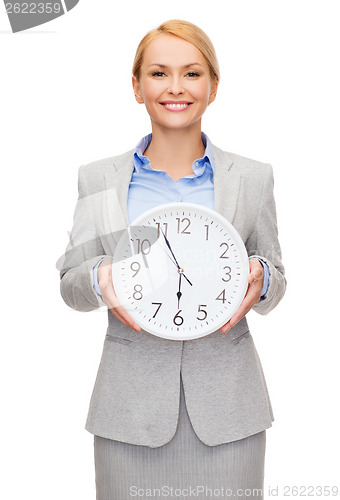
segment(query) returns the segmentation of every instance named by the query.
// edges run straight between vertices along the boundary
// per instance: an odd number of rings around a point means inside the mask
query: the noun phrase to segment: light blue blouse
[[[150,209],[159,205],[171,202],[188,202],[200,204],[212,209],[214,208],[214,161],[211,144],[209,139],[204,132],[201,132],[202,141],[205,147],[204,157],[194,160],[192,167],[194,173],[180,178],[176,183],[167,172],[152,168],[148,157],[144,156],[144,152],[150,144],[152,137],[151,133],[141,139],[134,151],[134,168],[129,187],[127,205],[129,222],[132,223],[137,216]],[[264,279],[263,288],[261,294],[261,300],[264,300],[269,286],[269,269],[267,264],[263,260],[259,259],[264,269]],[[101,258],[93,270],[93,283],[97,294],[101,296],[97,278],[97,268],[102,260]]]

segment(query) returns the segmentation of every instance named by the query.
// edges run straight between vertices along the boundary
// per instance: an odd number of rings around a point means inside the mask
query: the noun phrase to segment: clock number
[[[225,288],[216,298],[215,300],[221,300],[223,303],[224,305],[225,300],[226,302],[225,293]]]
[[[182,325],[184,321],[183,317],[182,317],[178,314],[183,310],[179,310],[177,314],[174,316],[173,321],[176,326],[180,326]]]
[[[157,227],[157,238],[159,238],[160,234],[160,229],[161,223],[158,222],[156,223]],[[164,233],[167,238],[167,231],[168,223],[164,222],[163,225],[164,227],[165,225],[165,229]]]
[[[229,248],[229,245],[226,243],[224,242],[220,244],[220,247],[223,247],[221,246],[226,245],[227,248],[225,250],[220,256],[220,258],[228,258],[230,257],[224,255],[227,253],[227,252]]]
[[[222,280],[226,282],[229,282],[231,279],[231,270],[230,266],[224,266],[225,267],[222,269],[227,269],[226,273],[227,279],[226,279],[222,277]]]
[[[205,225],[206,229],[206,240],[210,239],[209,238],[208,234],[209,236],[209,225]]]
[[[158,303],[152,302],[152,305],[158,305],[158,307],[154,315],[153,316],[154,319],[157,314],[162,304],[163,303]]]
[[[200,308],[203,307],[207,307],[207,305],[199,305],[198,308],[198,312],[201,312],[205,315],[203,316],[205,317],[201,318],[197,316],[197,319],[201,321],[205,320],[207,316],[207,314],[206,310]]]
[[[180,231],[180,225],[181,223],[182,222],[187,221],[188,223],[186,227],[181,231],[182,234],[191,234],[191,232],[187,230],[191,223],[189,219],[187,218],[183,218],[182,221],[179,219],[181,218],[176,218],[176,219],[178,222],[177,233],[179,233]]]
[[[143,296],[141,292],[142,288],[143,289],[142,285],[138,284],[137,283],[134,287],[134,291],[135,290],[133,294],[133,298],[136,300],[141,300]],[[139,289],[136,288],[139,287]]]
[[[146,255],[150,252],[151,248],[151,244],[149,240],[147,239],[142,240],[142,243],[141,240],[137,238],[136,240],[138,244],[137,247],[137,253],[143,253],[141,254]]]
[[[139,262],[135,261],[136,262],[132,262],[130,266],[131,270],[135,272],[135,274],[131,277],[135,277],[139,271],[141,266]],[[136,266],[133,265],[137,265],[137,268],[136,270]]]

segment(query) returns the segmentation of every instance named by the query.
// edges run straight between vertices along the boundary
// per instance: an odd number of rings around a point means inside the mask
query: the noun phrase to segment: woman
[[[193,497],[202,499],[233,495],[239,498],[262,498],[266,428],[271,426],[273,415],[260,362],[244,316],[251,308],[264,315],[275,307],[284,294],[286,285],[277,233],[272,171],[270,165],[225,152],[213,145],[201,129],[201,119],[208,105],[215,100],[219,79],[219,69],[214,49],[207,35],[194,24],[174,19],[149,32],[139,44],[134,61],[132,83],[137,102],[145,105],[151,120],[152,133],[142,139],[134,150],[81,167],[79,171],[79,198],[69,245],[61,275],[61,293],[66,303],[75,310],[88,311],[107,304],[109,325],[85,428],[94,435],[97,500],[175,496],[179,498]],[[236,227],[246,246],[250,261],[249,286],[244,300],[235,315],[219,330],[205,337],[187,341],[173,341],[159,338],[141,330],[117,300],[111,278],[111,257],[121,233],[138,215],[152,207],[173,201],[200,203],[221,213]]]

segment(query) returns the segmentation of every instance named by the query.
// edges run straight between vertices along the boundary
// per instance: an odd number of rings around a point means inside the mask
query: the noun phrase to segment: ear
[[[212,103],[215,99],[216,97],[218,87],[218,83],[214,82],[212,82],[210,95],[209,98],[208,105]]]
[[[133,74],[132,79],[132,83],[133,89],[135,96],[136,101],[141,104],[144,102],[140,94],[140,85],[135,76]]]

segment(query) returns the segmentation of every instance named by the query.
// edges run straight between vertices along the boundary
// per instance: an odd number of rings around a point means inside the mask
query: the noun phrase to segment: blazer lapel
[[[238,201],[241,182],[241,173],[236,169],[232,168],[234,161],[230,154],[213,145],[212,146],[214,158],[214,209],[226,218],[231,223],[233,223]]]
[[[133,171],[133,152],[130,151],[116,158],[113,167],[116,170],[104,174],[105,185],[104,198],[102,205],[102,218],[104,226],[103,231],[104,234],[113,236],[116,244],[122,232],[129,224],[127,206],[127,202],[129,185]]]

